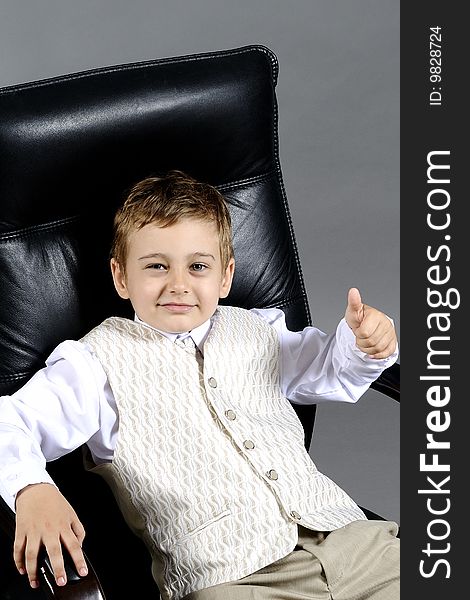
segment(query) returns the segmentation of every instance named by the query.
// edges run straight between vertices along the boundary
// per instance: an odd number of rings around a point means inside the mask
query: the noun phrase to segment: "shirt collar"
[[[199,326],[188,332],[176,333],[168,332],[160,330],[146,323],[139,318],[136,313],[133,320],[148,327],[153,330],[158,332],[174,343],[177,338],[179,339],[184,338],[190,335],[194,342],[202,353],[203,350],[204,343],[209,333],[213,320],[209,319]]]

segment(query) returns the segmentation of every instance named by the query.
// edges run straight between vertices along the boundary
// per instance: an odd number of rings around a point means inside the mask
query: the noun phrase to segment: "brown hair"
[[[161,177],[148,177],[135,184],[129,192],[122,207],[117,211],[114,220],[114,231],[111,255],[119,264],[122,270],[125,271],[129,236],[134,230],[138,230],[151,223],[161,227],[170,226],[185,218],[192,218],[215,223],[219,235],[220,249],[223,271],[227,268],[229,261],[233,256],[231,221],[229,210],[222,194],[212,185],[200,182],[180,171],[173,170]]]

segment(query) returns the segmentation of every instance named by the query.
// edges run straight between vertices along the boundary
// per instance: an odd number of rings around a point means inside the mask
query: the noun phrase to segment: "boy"
[[[398,543],[394,523],[367,522],[361,510],[344,491],[317,470],[304,448],[303,430],[289,402],[314,402],[327,399],[355,402],[384,369],[396,360],[396,334],[388,316],[362,303],[358,290],[350,289],[345,316],[334,336],[327,336],[313,327],[298,333],[288,332],[281,310],[248,310],[218,306],[219,298],[227,297],[235,273],[229,212],[222,197],[214,188],[174,171],[163,178],[147,178],[135,186],[116,216],[111,265],[114,284],[120,297],[131,300],[136,320],[109,318],[78,342],[66,341],[58,346],[42,369],[18,392],[0,403],[1,494],[17,513],[14,560],[20,573],[27,573],[32,587],[37,587],[36,561],[40,545],[46,546],[59,586],[65,584],[61,544],[68,550],[80,575],[87,574],[81,546],[85,534],[80,520],[44,470],[44,463],[86,443],[91,455],[92,469],[103,475],[110,484],[129,526],[144,539],[152,556],[152,571],[163,598],[179,599],[254,598],[348,597],[381,599],[398,597]]]

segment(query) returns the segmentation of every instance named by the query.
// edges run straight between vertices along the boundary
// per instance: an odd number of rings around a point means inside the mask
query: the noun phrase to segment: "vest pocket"
[[[174,540],[174,543],[177,544],[182,543],[186,541],[190,538],[195,536],[212,525],[231,515],[231,510],[227,509],[193,529],[188,532],[180,537]]]

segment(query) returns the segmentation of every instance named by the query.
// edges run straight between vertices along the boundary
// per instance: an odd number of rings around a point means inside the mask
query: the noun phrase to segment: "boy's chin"
[[[167,333],[178,334],[188,332],[203,324],[208,319],[197,319],[193,318],[189,315],[172,315],[168,318],[162,319],[153,319],[149,324],[159,330]]]

